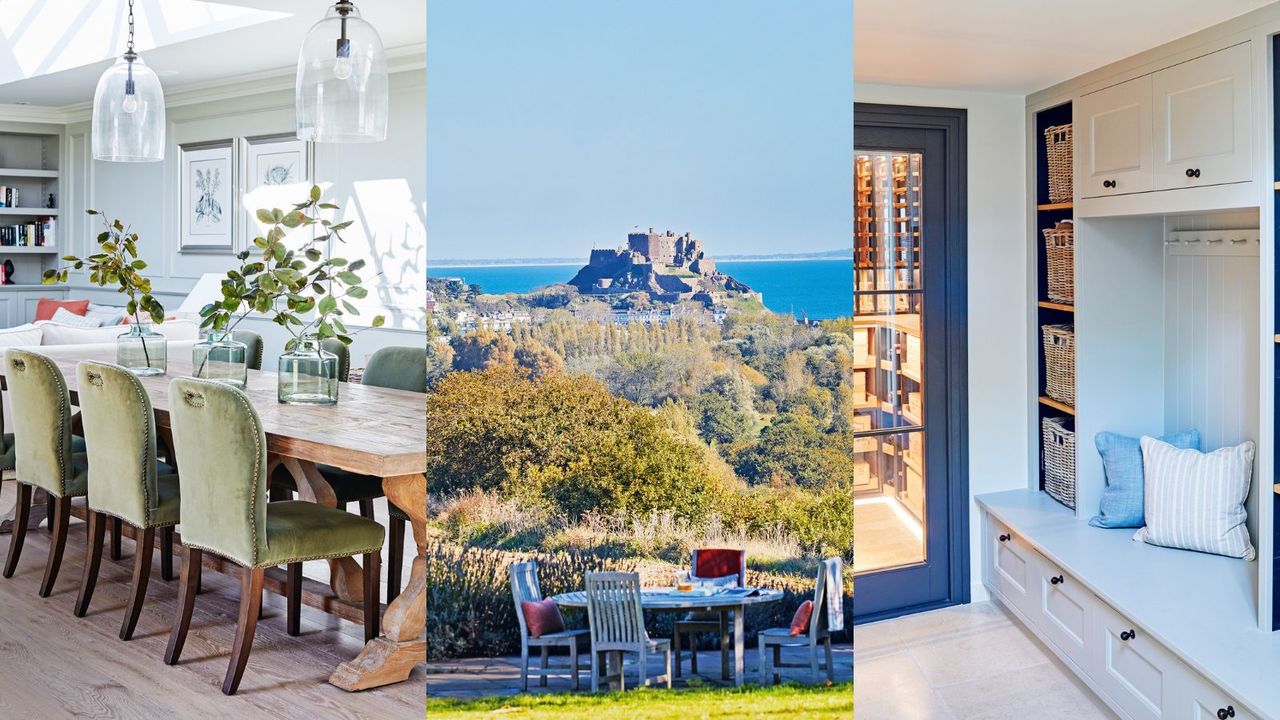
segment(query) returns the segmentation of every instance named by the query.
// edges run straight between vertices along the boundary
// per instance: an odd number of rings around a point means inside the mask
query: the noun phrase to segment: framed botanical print
[[[244,247],[248,247],[253,237],[267,230],[256,218],[257,209],[286,208],[304,200],[312,182],[313,152],[311,143],[297,139],[296,135],[290,134],[250,137],[244,139],[242,154],[243,181]]]
[[[186,144],[180,146],[179,196],[180,238],[180,251],[198,253],[230,253],[235,251],[235,233],[236,217],[234,195],[236,180],[236,163],[235,140],[227,140]]]

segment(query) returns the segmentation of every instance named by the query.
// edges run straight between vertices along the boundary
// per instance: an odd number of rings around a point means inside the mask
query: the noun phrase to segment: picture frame
[[[294,133],[275,134],[243,138],[241,155],[242,221],[243,234],[241,247],[249,247],[253,237],[266,231],[268,227],[256,220],[257,209],[276,207],[287,208],[298,202],[313,182],[314,159],[314,144],[298,139]]]
[[[180,144],[178,211],[180,222],[179,251],[185,253],[230,254],[235,252],[236,225],[235,198],[237,186],[237,174],[236,143],[234,139]]]

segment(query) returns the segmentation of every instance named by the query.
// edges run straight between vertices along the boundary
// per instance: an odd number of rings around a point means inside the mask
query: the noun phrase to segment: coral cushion
[[[535,638],[545,635],[564,631],[565,627],[561,613],[554,600],[548,598],[537,602],[521,601],[521,610],[524,615],[530,635]]]
[[[73,301],[58,301],[46,298],[40,298],[37,305],[35,320],[51,320],[58,309],[63,308],[76,315],[82,316],[86,315],[89,305],[89,300]]]
[[[742,553],[739,549],[698,549],[693,575],[700,578],[719,578],[730,575],[738,575],[742,569],[741,565]]]
[[[813,611],[813,600],[807,600],[799,606],[792,620],[790,627],[790,636],[799,636],[803,634],[808,630]]]

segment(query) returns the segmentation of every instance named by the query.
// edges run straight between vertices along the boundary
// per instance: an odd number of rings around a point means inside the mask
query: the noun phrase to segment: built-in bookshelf
[[[60,252],[61,238],[58,231],[61,182],[62,132],[54,127],[0,123],[0,268],[7,260],[17,283],[25,285],[39,282],[42,271],[53,264]],[[5,285],[10,288],[14,282],[6,276]]]

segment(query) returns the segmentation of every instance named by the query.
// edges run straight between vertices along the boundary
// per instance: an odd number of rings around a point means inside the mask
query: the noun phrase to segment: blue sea
[[[848,317],[852,314],[852,260],[753,261],[719,261],[717,268],[762,293],[766,307],[775,312],[792,314],[814,320]],[[568,282],[581,266],[561,265],[517,265],[507,266],[440,267],[428,269],[431,277],[463,277],[466,282],[480,285],[485,293],[526,293],[548,284]]]

